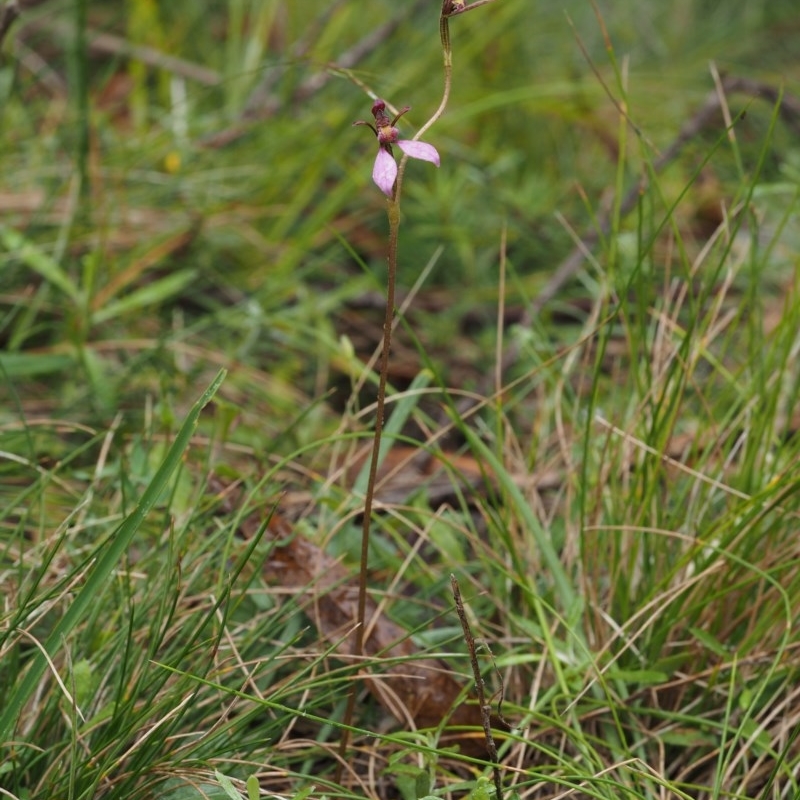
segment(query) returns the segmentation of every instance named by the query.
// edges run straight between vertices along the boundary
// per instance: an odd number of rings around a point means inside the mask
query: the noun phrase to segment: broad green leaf
[[[260,794],[260,787],[258,779],[255,775],[251,775],[247,778],[246,787],[248,798],[248,800],[259,800]]]
[[[168,275],[126,295],[120,299],[110,302],[102,308],[96,310],[92,315],[92,323],[96,324],[128,313],[159,304],[178,294],[196,279],[196,272],[192,270],[186,270]]]
[[[230,779],[218,770],[215,770],[214,775],[227,796],[233,800],[242,800],[242,795],[236,788]]]
[[[26,378],[54,374],[74,367],[76,359],[69,355],[64,354],[34,353],[2,353],[0,357],[0,372],[11,378]]]
[[[17,231],[3,226],[0,230],[0,240],[8,251],[50,283],[66,294],[77,306],[81,305],[81,292],[77,285],[55,260],[40,248]]]

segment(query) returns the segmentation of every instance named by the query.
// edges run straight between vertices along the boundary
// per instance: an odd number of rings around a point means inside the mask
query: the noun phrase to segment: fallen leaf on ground
[[[416,647],[405,630],[378,611],[377,604],[368,596],[366,608],[367,627],[364,643],[364,655],[369,663],[365,668],[365,683],[380,705],[400,722],[413,728],[436,728],[446,721],[446,726],[481,726],[480,712],[476,705],[466,701],[464,688],[443,661],[419,655]],[[358,589],[349,570],[293,529],[290,522],[275,512],[268,523],[267,535],[278,540],[264,566],[266,580],[306,595],[305,610],[326,642],[336,647],[336,655],[344,660],[353,655],[355,647],[355,621],[357,617]],[[462,734],[444,736],[442,744],[459,743],[462,752],[478,756],[486,755],[482,734]],[[249,517],[241,525],[243,536],[250,538],[261,524],[257,517]]]

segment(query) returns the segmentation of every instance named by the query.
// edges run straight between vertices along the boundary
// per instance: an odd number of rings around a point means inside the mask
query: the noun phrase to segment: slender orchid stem
[[[367,586],[370,531],[385,413],[386,386],[388,381],[389,358],[395,311],[396,278],[400,215],[398,198],[402,175],[399,173],[393,197],[388,202],[389,235],[387,261],[387,289],[383,333],[383,342],[379,367],[379,382],[376,403],[376,414],[368,481],[365,497],[362,528],[357,607],[356,632],[354,655],[357,660],[362,660],[364,655],[364,640],[367,623],[366,616]],[[349,728],[352,722],[359,682],[354,681],[349,692],[343,720],[344,725],[339,752],[340,758],[337,767],[336,783],[339,783],[349,740]]]
[[[395,311],[395,300],[397,257],[400,215],[397,199],[392,197],[388,205],[389,233],[387,289],[383,334],[383,342],[379,370],[379,383],[376,404],[376,416],[367,489],[362,526],[362,534],[357,613],[358,625],[356,632],[356,644],[355,649],[357,656],[362,656],[366,623],[365,619],[367,575],[369,548],[369,536],[383,430],[385,418],[385,401],[392,333]]]
[[[400,216],[400,201],[404,176],[409,154],[405,152],[399,163],[396,180],[387,207],[389,226],[387,262],[387,289],[379,379],[376,406],[376,416],[367,488],[365,496],[362,530],[355,639],[353,655],[357,661],[362,661],[364,656],[365,633],[367,626],[366,613],[368,566],[371,525],[385,413],[386,388],[388,380],[389,361],[395,310],[395,299]],[[452,54],[449,31],[449,17],[494,0],[481,0],[469,6],[453,0],[443,0],[440,21],[440,34],[444,65],[444,81],[443,94],[438,108],[411,140],[415,142],[441,118],[448,104],[452,81]],[[339,763],[337,767],[336,782],[340,782],[349,740],[349,731],[352,721],[359,682],[355,680],[351,686],[343,719],[343,732],[339,750]]]

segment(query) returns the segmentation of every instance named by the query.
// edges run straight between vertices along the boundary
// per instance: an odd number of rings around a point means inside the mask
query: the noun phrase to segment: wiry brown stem
[[[388,212],[389,224],[389,244],[387,258],[387,289],[383,335],[383,343],[379,368],[379,382],[376,403],[376,416],[367,488],[365,496],[362,530],[354,653],[356,660],[362,659],[364,652],[364,640],[366,624],[367,587],[370,531],[385,414],[386,387],[388,380],[389,359],[395,310],[396,276],[398,239],[400,217],[397,197],[399,184],[399,177],[393,197],[389,202]],[[340,760],[337,770],[337,783],[349,740],[349,730],[354,712],[358,685],[357,681],[351,685],[344,717],[344,728],[340,745]]]
[[[492,731],[491,720],[491,705],[487,702],[485,686],[478,661],[476,643],[467,618],[456,575],[450,574],[451,586],[458,616],[461,623],[465,641],[468,649],[469,658],[473,673],[481,715],[487,752],[492,765],[494,782],[496,793],[496,800],[503,800],[503,793],[502,778],[500,773],[497,750]]]
[[[19,15],[19,8],[17,0],[9,0],[0,11],[0,46],[8,31],[13,23]]]
[[[376,408],[376,416],[368,481],[365,497],[362,531],[354,654],[356,661],[362,660],[364,655],[364,640],[367,623],[365,619],[367,599],[367,586],[370,533],[385,412],[385,402],[395,305],[398,242],[400,218],[400,198],[408,155],[404,155],[399,164],[397,177],[392,196],[388,204],[389,238],[387,260],[387,287],[382,350]],[[412,139],[416,141],[443,115],[449,99],[452,79],[452,55],[449,32],[449,17],[494,0],[480,0],[471,6],[452,0],[443,0],[440,18],[440,34],[444,63],[444,85],[442,98],[438,108]],[[343,719],[344,725],[339,753],[340,758],[336,779],[339,783],[349,738],[359,681],[353,681]]]

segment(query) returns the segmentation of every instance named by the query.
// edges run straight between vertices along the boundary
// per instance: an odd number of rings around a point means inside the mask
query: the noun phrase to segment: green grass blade
[[[411,385],[398,401],[394,410],[388,419],[384,428],[378,463],[379,468],[395,441],[400,434],[409,417],[417,407],[423,391],[429,385],[432,378],[431,372],[427,369],[421,371],[414,379]],[[354,485],[355,492],[360,495],[366,491],[369,476],[370,460],[367,459],[361,469]]]
[[[571,612],[578,597],[547,532],[543,528],[532,509],[520,490],[508,474],[504,466],[485,443],[467,427],[463,426],[462,430],[476,456],[485,461],[496,476],[512,504],[531,532],[541,552],[543,559],[549,570],[560,599],[565,609]]]
[[[179,465],[195,431],[201,412],[218,390],[225,376],[224,370],[218,374],[188,414],[165,458],[134,509],[119,527],[115,536],[88,575],[86,582],[65,614],[58,622],[44,644],[44,649],[51,657],[63,643],[64,639],[83,617],[128,547],[133,537],[164,490],[172,474]],[[7,698],[0,719],[0,741],[8,741],[12,736],[16,721],[24,705],[35,689],[47,666],[44,654],[40,651],[33,659],[23,679]]]
[[[4,248],[11,254],[50,283],[62,291],[79,307],[82,302],[82,295],[77,285],[55,260],[30,240],[12,228],[4,227],[0,229],[0,239]]]
[[[180,272],[170,274],[143,287],[134,291],[122,298],[112,302],[92,314],[92,324],[98,324],[144,308],[161,303],[172,297],[177,295],[197,279],[197,274],[195,270],[185,270]]]

